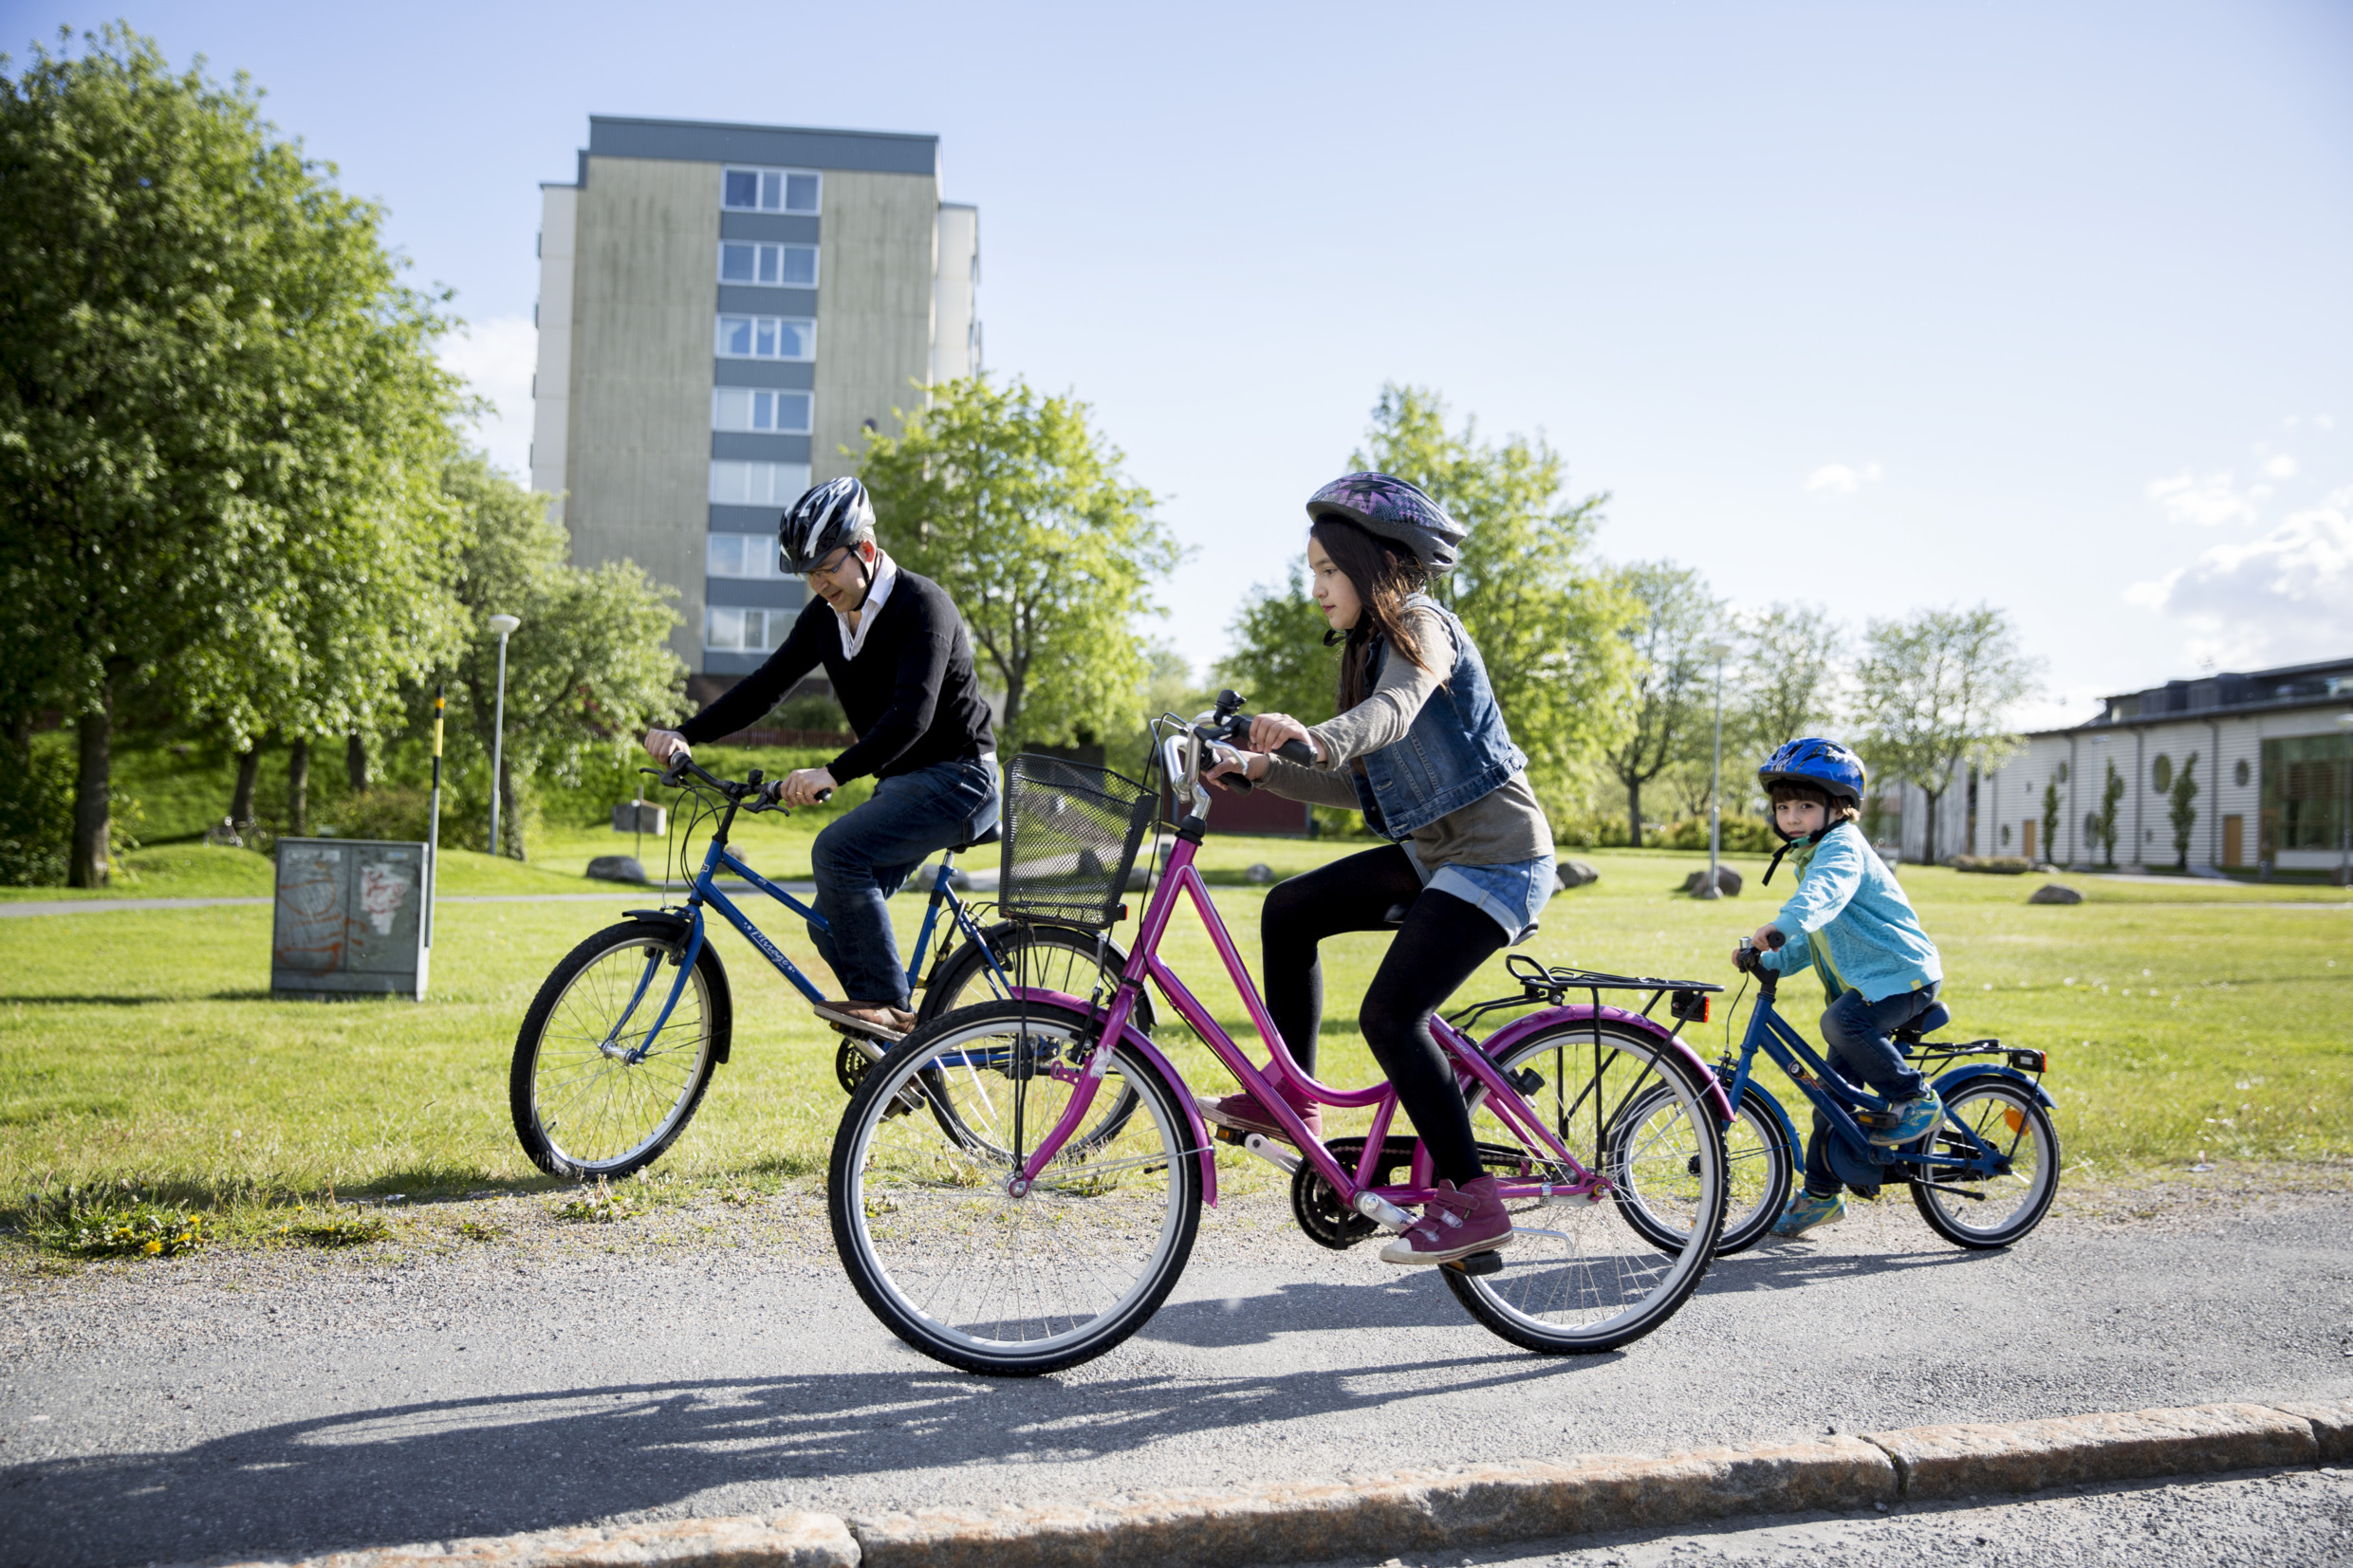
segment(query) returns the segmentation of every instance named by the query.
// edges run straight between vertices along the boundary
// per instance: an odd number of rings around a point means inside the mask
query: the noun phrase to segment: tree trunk
[[[501,837],[506,846],[492,845],[492,854],[510,854],[520,862],[528,859],[517,793],[510,762],[502,755],[497,785],[501,803]]]
[[[346,755],[347,779],[350,790],[355,794],[365,793],[370,787],[369,764],[365,741],[361,735],[354,733],[347,737]]]
[[[78,716],[78,764],[72,842],[67,883],[76,888],[94,889],[106,886],[110,874],[111,688],[102,690],[99,707]]]
[[[1923,818],[1924,835],[1922,857],[1924,863],[1935,865],[1940,863],[1936,847],[1936,838],[1938,808],[1941,793],[1923,790],[1924,807]]]
[[[241,835],[253,825],[253,803],[260,760],[258,738],[238,757],[236,776],[229,814],[230,824]]]
[[[1629,779],[1627,783],[1629,801],[1629,847],[1641,848],[1641,820],[1640,781]]]
[[[310,756],[310,744],[306,736],[291,742],[287,763],[287,835],[294,837],[307,837],[309,830],[307,812],[307,790]]]

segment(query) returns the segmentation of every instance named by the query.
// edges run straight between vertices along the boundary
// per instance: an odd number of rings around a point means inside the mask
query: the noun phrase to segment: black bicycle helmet
[[[867,491],[857,478],[844,476],[808,489],[780,519],[778,529],[780,566],[786,575],[800,576],[816,571],[834,551],[873,538],[875,514]]]
[[[1403,546],[1429,573],[1448,571],[1457,561],[1455,546],[1467,536],[1467,528],[1455,522],[1439,504],[1409,481],[1376,472],[1350,473],[1323,487],[1306,504],[1312,521],[1335,516],[1355,524],[1378,538]]]

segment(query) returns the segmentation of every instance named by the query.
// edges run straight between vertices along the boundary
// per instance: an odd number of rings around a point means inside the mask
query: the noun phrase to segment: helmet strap
[[[1761,885],[1769,885],[1773,875],[1786,856],[1798,845],[1799,839],[1784,836],[1784,843],[1774,854],[1761,881]],[[1840,823],[1833,821],[1806,836],[1803,841],[1809,847],[1817,844]],[[1779,836],[1780,832],[1776,821],[1774,825],[1774,832]]]

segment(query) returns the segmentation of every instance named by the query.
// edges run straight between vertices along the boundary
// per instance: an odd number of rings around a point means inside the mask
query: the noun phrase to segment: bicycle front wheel
[[[1914,1180],[1911,1196],[1924,1220],[1946,1240],[1970,1249],[1995,1249],[2018,1241],[2038,1225],[2054,1199],[2062,1163],[2058,1135],[2048,1115],[2029,1087],[2014,1079],[1986,1076],[1963,1082],[1945,1101],[1946,1123],[1912,1150],[1968,1157],[1979,1152],[1957,1129],[1966,1128],[2004,1161],[1992,1174],[1955,1171],[1948,1167],[1926,1168],[1936,1187]]]
[[[1745,1088],[1732,1123],[1723,1130],[1728,1185],[1727,1216],[1715,1252],[1721,1257],[1743,1251],[1764,1236],[1786,1208],[1794,1185],[1797,1155],[1789,1137],[1761,1087],[1751,1081]],[[1618,1119],[1619,1137],[1612,1145],[1630,1153],[1664,1131],[1672,1138],[1682,1111],[1663,1083],[1638,1096]],[[1689,1233],[1680,1227],[1690,1206],[1680,1192],[1655,1213],[1647,1203],[1648,1190],[1640,1183],[1627,1183],[1620,1210],[1629,1225],[1660,1246],[1681,1247]]]
[[[1130,1046],[1116,1047],[1079,1127],[1028,1191],[1014,1197],[1008,1185],[1085,1086],[1090,1037],[1085,1015],[1009,1001],[960,1010],[917,1030],[868,1071],[845,1110],[832,1150],[827,1196],[836,1246],[859,1296],[895,1335],[928,1356],[970,1373],[1034,1376],[1085,1362],[1121,1343],[1157,1311],[1182,1271],[1196,1235],[1202,1193],[1200,1164],[1176,1088]],[[960,1119],[986,1124],[990,1138],[976,1143],[951,1134],[941,1117],[890,1114],[900,1094],[927,1097],[944,1077],[955,1082]],[[1104,1125],[1124,1101],[1132,1108],[1114,1131]]]
[[[1514,1236],[1498,1273],[1475,1277],[1450,1266],[1439,1270],[1449,1288],[1481,1324],[1521,1347],[1546,1354],[1595,1353],[1617,1348],[1652,1331],[1679,1309],[1703,1278],[1724,1223],[1727,1181],[1723,1137],[1697,1074],[1674,1049],[1648,1034],[1611,1024],[1566,1023],[1518,1042],[1498,1063],[1508,1076],[1531,1071],[1537,1080],[1525,1099],[1578,1163],[1609,1177],[1611,1190],[1597,1199],[1529,1199],[1512,1203]],[[1496,1114],[1482,1088],[1472,1098],[1473,1128],[1490,1172],[1507,1180],[1573,1182],[1579,1174]],[[1629,1209],[1665,1222],[1666,1229],[1645,1228]],[[1636,1106],[1648,1107],[1639,1123],[1625,1119]]]
[[[683,950],[678,927],[648,921],[627,921],[598,932],[577,945],[545,980],[520,1028],[510,1067],[510,1113],[521,1144],[537,1168],[550,1174],[580,1179],[623,1177],[650,1164],[676,1140],[699,1106],[717,1061],[726,1054],[732,1029],[732,999],[719,957],[706,943],[659,1037],[647,1049],[646,1035],[668,998]]]

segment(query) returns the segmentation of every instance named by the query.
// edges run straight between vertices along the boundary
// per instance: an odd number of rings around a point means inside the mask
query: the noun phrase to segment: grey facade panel
[[[711,452],[712,458],[754,461],[806,463],[811,460],[811,438],[807,435],[793,435],[733,432],[713,432]]]
[[[814,387],[814,362],[717,358],[713,360],[713,384],[717,386],[735,386],[809,390]]]
[[[820,220],[817,216],[723,211],[720,219],[720,238],[734,240],[817,244],[820,240]]]
[[[591,156],[936,175],[938,139],[936,136],[812,129],[591,116],[588,152]]]
[[[748,579],[708,578],[706,581],[707,602],[714,606],[797,609],[806,601],[806,592],[804,582],[794,579]]]
[[[708,532],[752,533],[775,535],[784,507],[711,504],[708,508],[709,516]]]
[[[769,655],[725,652],[707,650],[702,654],[702,667],[705,673],[727,675],[747,675],[756,671],[768,658]]]
[[[717,290],[717,307],[721,312],[810,319],[817,317],[817,290],[738,285],[719,285]]]

